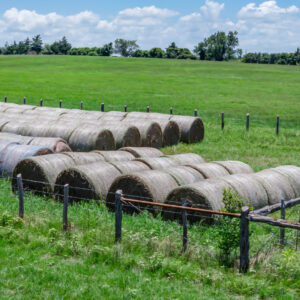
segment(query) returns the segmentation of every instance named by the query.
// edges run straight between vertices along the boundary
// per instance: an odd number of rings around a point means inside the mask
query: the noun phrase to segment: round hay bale
[[[3,128],[9,121],[5,120],[0,120],[0,131],[4,131],[2,130]]]
[[[201,119],[197,117],[185,116],[179,116],[175,115],[177,116],[171,116],[170,120],[175,121],[178,125],[180,129],[181,133],[181,141],[187,143],[194,143],[202,141],[204,138],[204,127],[203,123]]]
[[[294,190],[295,194],[296,197],[300,197],[300,168],[296,166],[290,165],[283,165],[285,166],[281,166],[271,169],[287,177]]]
[[[150,119],[155,121],[160,120],[168,120],[172,117],[171,116],[167,114],[155,113],[137,112],[128,112],[126,118],[128,120],[134,120],[138,119],[142,120],[146,119]]]
[[[199,164],[194,164],[188,165],[192,168],[193,168],[203,175],[202,176],[206,179],[209,179],[216,178],[229,175],[229,172],[221,165],[220,165],[213,163],[201,163]]]
[[[176,122],[165,119],[156,119],[155,122],[157,122],[160,126],[162,131],[163,137],[163,146],[170,146],[178,144],[180,139],[180,129],[177,123]]]
[[[211,163],[214,163],[223,166],[229,173],[230,174],[243,174],[241,173],[247,174],[254,173],[253,169],[247,164],[243,162],[239,161],[215,161]]]
[[[167,157],[174,161],[177,165],[190,165],[195,164],[204,163],[205,161],[202,157],[196,154],[192,153],[182,153],[184,154],[168,155]]]
[[[138,129],[140,133],[141,137],[141,146],[146,147],[162,148],[163,140],[162,132],[161,128],[158,123],[148,120],[141,121],[139,120],[135,120],[134,123],[129,121],[129,122],[125,120],[121,123],[128,124],[134,124]]]
[[[116,150],[116,143],[113,135],[111,131],[106,129],[99,129],[94,126],[90,126],[92,127],[87,127],[83,128],[79,127],[74,130],[68,140],[68,142],[73,151],[81,151],[102,150]]]
[[[147,165],[150,169],[155,170],[161,169],[165,169],[169,168],[173,166],[177,166],[178,164],[173,160],[172,160],[168,157],[148,157],[150,158],[145,157],[143,158],[136,158],[135,161],[140,161]]]
[[[121,121],[125,119],[127,114],[127,112],[114,111],[110,111],[105,113],[99,118],[99,121]]]
[[[79,165],[88,164],[101,161],[104,161],[104,157],[98,153],[94,152],[64,152],[66,153],[61,153],[73,159],[75,165]]]
[[[64,152],[68,152],[72,151],[71,149],[65,140],[59,138],[47,137],[37,137],[31,138],[33,137],[27,137],[30,138],[29,142],[27,143],[28,145],[43,146],[49,148],[54,152],[57,153]]]
[[[289,181],[287,177],[271,169],[269,170],[264,170],[256,173],[252,175],[255,179],[261,183],[266,191],[268,196],[268,204],[270,205],[278,203],[282,200],[289,200],[295,198],[295,193],[292,186]]]
[[[155,148],[149,147],[124,147],[118,150],[121,151],[125,151],[129,152],[135,156],[136,158],[145,157],[160,157],[165,155],[159,150]]]
[[[8,141],[2,140],[4,141],[0,141],[0,164],[2,161],[2,154],[5,149],[10,145],[15,144],[19,145],[22,144],[16,141]]]
[[[223,193],[225,188],[227,190],[233,187],[224,180],[216,179],[208,179],[191,184],[179,187],[171,191],[167,196],[166,203],[170,204],[181,205],[181,199],[185,199],[188,206],[193,207],[212,210],[219,211],[224,207],[223,200]],[[203,219],[209,222],[213,222],[213,217],[210,215],[204,213],[188,211],[188,218],[190,222],[194,222]],[[166,219],[172,220],[181,218],[181,214],[174,214],[174,211],[169,208],[163,208],[162,213],[163,218]]]
[[[145,171],[137,172],[121,176],[115,179],[110,188],[106,198],[106,204],[109,209],[114,209],[115,193],[118,190],[122,190],[124,195],[134,199],[137,199],[162,203],[164,202],[169,192],[178,186],[177,182],[176,182],[172,176],[164,172],[156,170],[147,170]],[[135,203],[134,206],[138,207],[137,211],[133,206],[129,205],[123,205],[124,210],[130,213],[137,212],[146,208],[146,205],[139,205]],[[148,206],[150,211],[156,214],[160,212],[160,208],[156,207]]]
[[[30,123],[23,121],[25,122],[20,122],[10,121],[8,122],[2,126],[1,130],[2,132],[6,132],[11,133],[24,135],[22,134],[24,129],[25,128],[30,125],[28,124]]]
[[[93,152],[96,153],[104,158],[104,160],[108,162],[123,161],[130,161],[135,159],[135,158],[132,154],[128,152],[114,151],[99,151],[97,150]]]
[[[268,196],[262,184],[251,175],[253,174],[238,174],[234,175],[230,175],[221,178],[232,186],[232,187],[241,198],[242,196],[245,205],[253,206],[255,209],[263,207],[268,205]]]
[[[1,173],[5,176],[9,176],[12,174],[13,170],[17,164],[17,163],[23,159],[30,157],[35,156],[45,155],[53,153],[51,149],[45,147],[31,146],[27,145],[11,144],[6,147],[3,151],[1,157],[1,162],[0,167]]]
[[[33,138],[34,137],[23,136],[11,133],[1,132],[0,135],[0,141],[15,142],[22,144],[26,144],[30,143],[30,142]]]
[[[3,112],[6,110],[8,109],[6,108],[10,108],[14,107],[15,108],[19,106],[19,105],[14,103],[10,103],[0,102],[0,111]]]
[[[120,161],[116,162],[109,162],[119,170],[121,174],[127,174],[135,172],[137,172],[145,170],[150,170],[150,169],[147,165],[142,162],[138,161]]]
[[[32,106],[31,108],[26,106],[22,107],[24,106],[20,106],[16,107],[8,107],[7,109],[3,110],[3,112],[11,114],[18,114],[18,115],[22,114],[26,111],[32,111]]]
[[[166,169],[162,170],[171,175],[176,181],[179,186],[194,183],[205,179],[204,178],[198,171],[191,167],[187,166],[175,166],[177,167],[173,167]]]
[[[19,162],[16,166],[13,172],[12,185],[13,192],[17,189],[16,175],[22,174],[23,186],[25,190],[29,190],[37,194],[50,193],[54,191],[54,184],[56,179],[58,175],[61,171],[74,165],[75,164],[73,159],[64,154],[53,154],[49,155],[46,155],[24,159]]]
[[[121,173],[114,166],[109,163],[105,162],[97,162],[95,163],[77,166],[72,167],[65,170],[60,173],[57,178],[55,188],[55,194],[57,199],[63,199],[63,188],[64,184],[69,184],[69,196],[72,201],[88,200],[93,199],[100,199],[106,197],[109,188],[114,179],[118,177]]]

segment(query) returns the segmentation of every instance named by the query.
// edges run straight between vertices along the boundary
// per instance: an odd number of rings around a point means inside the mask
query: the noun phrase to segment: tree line
[[[245,63],[278,64],[295,65],[300,64],[300,51],[299,47],[295,53],[279,53],[275,54],[261,53],[248,53],[244,55],[242,49],[237,48],[239,44],[238,31],[230,31],[227,33],[220,31],[211,35],[207,38],[197,44],[191,52],[189,48],[179,48],[174,41],[165,49],[155,47],[149,50],[142,50],[135,40],[117,39],[113,42],[105,44],[101,47],[81,47],[77,48],[73,47],[66,37],[51,44],[44,44],[40,35],[36,35],[31,39],[27,38],[23,41],[17,42],[10,44],[6,43],[4,47],[0,47],[0,54],[5,55],[21,55],[32,54],[55,55],[71,55],[94,56],[109,56],[116,54],[125,57],[165,58],[172,59],[182,59],[220,61],[238,59]]]

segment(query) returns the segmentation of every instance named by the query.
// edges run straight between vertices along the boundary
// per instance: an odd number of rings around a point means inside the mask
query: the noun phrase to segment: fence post
[[[148,114],[150,111],[150,106],[147,106],[146,110]]]
[[[122,204],[121,200],[122,194],[122,190],[117,190],[115,196],[115,243],[121,242],[122,232]]]
[[[24,97],[23,102],[23,104],[26,104],[26,97]]]
[[[68,207],[69,191],[69,186],[70,185],[66,184],[64,186],[64,196],[63,213],[63,231],[66,231],[68,228]]]
[[[101,112],[104,112],[104,103],[101,103]]]
[[[246,115],[246,131],[249,131],[250,121],[250,115],[248,112]]]
[[[40,105],[42,108],[43,104],[43,99],[40,99]]]
[[[7,96],[4,97],[4,102],[7,103]]]
[[[197,117],[198,115],[198,110],[196,108],[194,111],[194,116]]]
[[[127,105],[125,105],[124,108],[124,112],[127,112]]]
[[[59,108],[62,108],[62,100],[60,100],[59,103]]]
[[[221,129],[224,130],[225,123],[224,120],[224,112],[222,112],[221,115]]]
[[[277,137],[279,135],[279,131],[280,119],[279,115],[277,115],[276,126],[276,131]]]
[[[284,247],[285,241],[285,228],[280,227],[280,246],[283,247]],[[281,219],[285,220],[285,201],[283,200],[281,200]]]
[[[245,273],[248,271],[249,265],[249,222],[248,218],[249,212],[249,207],[245,206],[247,207],[242,207],[241,213],[240,226],[240,267],[239,269],[240,273]]]
[[[183,252],[185,252],[187,248],[187,240],[188,242],[187,237],[187,214],[186,210],[182,210],[182,216],[183,232]],[[185,207],[186,207],[186,203],[185,199],[181,199],[182,201],[182,206]]]
[[[80,105],[80,110],[83,110],[83,102],[81,100]]]
[[[24,198],[23,189],[22,176],[23,175],[19,174],[17,176],[17,186],[18,190],[19,204],[19,217],[20,219],[24,219]]]
[[[170,115],[173,115],[173,109],[174,108],[170,107]]]

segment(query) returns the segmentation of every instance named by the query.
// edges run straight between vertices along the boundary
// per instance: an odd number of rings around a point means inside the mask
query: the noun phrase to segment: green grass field
[[[244,276],[239,274],[236,268],[227,269],[219,265],[214,228],[199,224],[189,227],[190,244],[186,254],[181,254],[180,227],[177,223],[165,222],[147,215],[135,216],[124,216],[123,240],[121,245],[114,245],[114,216],[103,207],[92,204],[77,205],[70,208],[71,231],[65,235],[61,231],[61,219],[62,205],[27,195],[24,222],[17,220],[17,198],[11,194],[9,182],[1,181],[0,192],[0,299],[64,299],[77,298],[94,299],[98,298],[121,299],[208,299],[263,298],[296,299],[300,297],[300,254],[294,250],[286,254],[276,246],[270,255],[271,243],[267,245],[258,264],[252,265],[249,274]],[[196,107],[205,124],[206,134],[203,143],[188,145],[182,144],[162,150],[167,153],[196,152],[209,161],[226,159],[241,160],[249,164],[256,170],[286,164],[300,165],[300,126],[299,115],[300,93],[300,68],[291,66],[252,65],[235,62],[208,62],[150,59],[134,59],[91,57],[0,56],[0,96],[8,95],[8,102],[22,103],[25,95],[29,104],[39,104],[40,97],[44,99],[44,105],[58,106],[58,100],[62,98],[64,107],[79,108],[79,103],[83,100],[85,109],[100,109],[100,103],[105,102],[105,110],[122,110],[126,103],[129,111],[144,111],[149,104],[152,111],[167,113],[171,105],[175,113],[192,115]],[[268,238],[272,242],[279,240],[278,228],[253,224],[250,249],[253,256]],[[288,243],[286,250],[295,245],[295,231],[287,231]],[[281,116],[281,128],[279,137],[275,135],[276,114]],[[221,132],[219,115],[224,110],[226,118],[225,131]],[[251,116],[250,132],[245,132],[245,116],[248,111]],[[297,210],[289,218],[297,221]]]

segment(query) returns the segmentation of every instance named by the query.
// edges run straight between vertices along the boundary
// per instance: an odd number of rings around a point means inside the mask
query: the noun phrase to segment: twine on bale
[[[127,174],[135,172],[137,172],[145,170],[150,170],[150,169],[147,165],[142,162],[138,161],[120,161],[116,162],[110,162],[113,166],[119,170],[121,174]]]
[[[104,160],[108,162],[125,161],[129,161],[135,159],[135,158],[132,154],[128,152],[118,151],[101,151],[95,150],[94,153],[98,153],[97,154],[102,156]]]
[[[192,153],[185,153],[181,154],[171,155],[166,156],[173,161],[178,165],[184,165],[195,164],[204,163],[205,161],[202,157],[196,154]]]
[[[135,161],[140,161],[149,166],[152,170],[165,169],[177,165],[177,163],[169,158],[170,157],[145,157],[143,158],[136,158]]]
[[[124,147],[118,150],[121,151],[125,151],[129,152],[135,156],[136,158],[145,157],[160,157],[165,155],[159,150],[155,148],[149,147]]]
[[[78,165],[87,164],[95,162],[104,161],[104,160],[103,156],[95,152],[69,152],[65,153],[61,153],[71,158],[74,162],[74,164]]]

